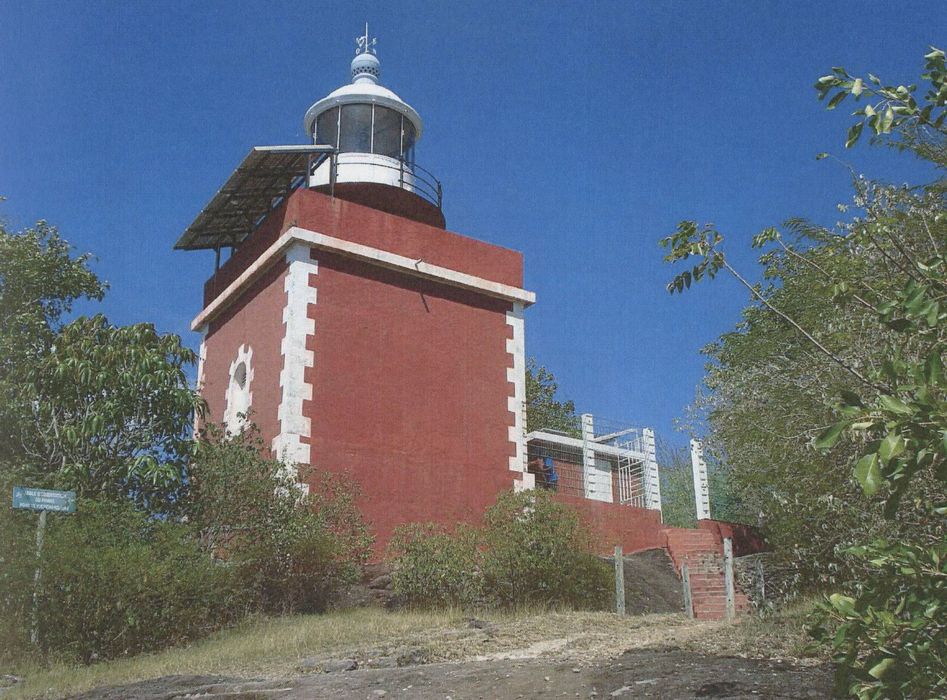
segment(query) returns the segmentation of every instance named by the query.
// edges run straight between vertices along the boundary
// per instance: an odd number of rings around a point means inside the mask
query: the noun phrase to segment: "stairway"
[[[681,567],[687,563],[694,615],[695,619],[718,620],[726,618],[726,593],[722,542],[710,531],[698,529],[667,528],[663,531],[667,541],[666,547],[677,572],[681,577]],[[738,614],[749,609],[748,597],[737,588],[735,592],[735,609]]]

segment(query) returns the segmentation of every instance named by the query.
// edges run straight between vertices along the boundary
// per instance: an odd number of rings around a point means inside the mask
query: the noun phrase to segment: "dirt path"
[[[301,659],[294,673],[258,679],[227,677],[172,676],[93,691],[77,697],[87,700],[175,700],[187,698],[273,699],[346,698],[409,698],[421,700],[501,699],[570,697],[591,698],[825,698],[831,696],[831,672],[826,666],[810,660],[740,658],[737,654],[733,628],[721,623],[696,623],[679,615],[647,616],[601,625],[601,618],[588,619],[579,616],[553,615],[494,623],[477,620],[406,647],[349,649],[345,654]]]

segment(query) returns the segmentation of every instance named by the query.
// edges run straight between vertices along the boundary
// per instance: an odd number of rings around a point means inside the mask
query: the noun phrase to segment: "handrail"
[[[355,155],[352,151],[337,155],[346,155],[346,159],[340,163],[338,157],[332,160],[335,171],[331,173],[332,181],[338,182],[337,173],[339,165],[347,166],[352,165],[380,167],[400,172],[399,187],[416,194],[438,207],[438,209],[442,209],[443,194],[441,182],[428,170],[419,165],[410,163],[402,158],[393,158],[387,155],[382,157],[399,162],[397,166],[378,160],[350,160],[348,156]],[[411,182],[405,179],[406,172],[411,175]],[[419,170],[424,175],[418,175]]]

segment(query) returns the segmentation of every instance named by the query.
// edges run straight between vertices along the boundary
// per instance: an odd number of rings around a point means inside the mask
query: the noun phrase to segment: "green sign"
[[[65,491],[41,489],[22,487],[13,487],[13,508],[44,511],[65,512],[71,513],[76,511],[76,495],[74,491]]]

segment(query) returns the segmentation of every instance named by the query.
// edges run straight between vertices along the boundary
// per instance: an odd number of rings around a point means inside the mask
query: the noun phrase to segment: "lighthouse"
[[[448,231],[443,213],[444,195],[440,181],[417,161],[424,123],[416,110],[383,84],[376,42],[366,31],[357,41],[349,82],[312,104],[302,119],[309,143],[254,147],[175,243],[179,250],[215,250],[214,272],[205,282],[203,301],[191,325],[202,337],[197,383],[208,407],[206,420],[225,425],[229,432],[242,431],[247,413],[258,426],[272,454],[288,463],[346,475],[358,483],[360,509],[374,532],[379,553],[398,525],[429,520],[447,525],[478,520],[500,491],[534,487],[534,476],[527,471],[524,426],[525,375],[524,310],[536,300],[523,286],[523,257],[518,252]]]

